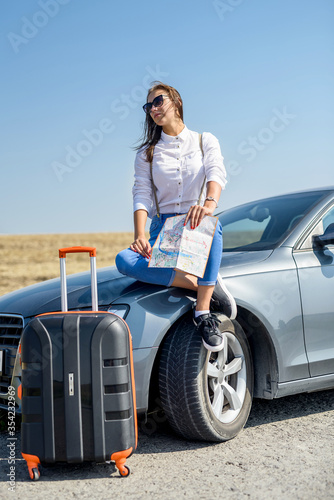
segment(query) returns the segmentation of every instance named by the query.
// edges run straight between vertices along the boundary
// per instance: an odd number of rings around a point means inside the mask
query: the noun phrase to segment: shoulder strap
[[[150,171],[151,179],[155,201],[157,213],[157,217],[160,218],[160,213],[159,206],[157,198],[156,187],[153,181],[153,166],[152,168],[153,161],[153,157],[154,151],[153,149],[152,159],[150,163]]]
[[[200,205],[200,201],[203,193],[206,182],[206,176],[204,176],[204,180],[202,185],[199,197],[197,203],[197,205]],[[202,142],[202,134],[199,134],[199,140],[200,146],[202,153],[204,159],[204,154]]]
[[[150,172],[153,190],[157,212],[157,215],[159,219],[160,217],[160,213],[159,206],[157,198],[156,187],[153,180],[153,154],[152,156],[152,160],[150,163]],[[206,182],[206,177],[205,175],[203,182],[200,193],[197,203],[199,206]],[[202,134],[199,134],[199,142],[201,150],[204,159],[204,154],[202,142]]]

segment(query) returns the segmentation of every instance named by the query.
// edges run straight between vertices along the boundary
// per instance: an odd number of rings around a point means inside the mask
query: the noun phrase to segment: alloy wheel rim
[[[227,424],[233,422],[238,416],[243,406],[246,394],[247,382],[247,374],[244,353],[240,343],[236,337],[230,332],[223,332],[226,337],[225,342],[225,346],[222,351],[209,353],[207,367],[207,384],[208,394],[212,410],[216,418],[221,422]]]

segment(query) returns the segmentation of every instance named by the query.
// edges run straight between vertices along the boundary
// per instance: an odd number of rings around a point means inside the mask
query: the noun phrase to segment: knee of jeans
[[[123,274],[126,274],[126,267],[127,269],[126,263],[125,254],[124,256],[125,250],[122,251],[116,255],[115,261],[115,265],[116,265],[118,271]]]

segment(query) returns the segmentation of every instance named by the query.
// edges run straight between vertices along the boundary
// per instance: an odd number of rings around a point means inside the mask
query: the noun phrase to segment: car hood
[[[244,274],[254,271],[254,269],[257,269],[257,264],[267,259],[273,252],[273,250],[263,250],[259,251],[253,251],[227,252],[223,252],[221,262],[221,271],[223,276],[230,276]]]
[[[0,297],[0,313],[20,314],[26,317],[30,317],[47,312],[59,311],[61,307],[60,292],[60,279],[56,278],[23,288]],[[99,306],[108,306],[115,300],[135,292],[137,297],[156,291],[160,287],[146,284],[125,276],[118,272],[115,266],[97,270],[98,294],[98,300]],[[273,251],[244,252],[235,252],[223,253],[221,264],[223,276],[232,276],[247,273],[253,265],[268,258]],[[90,271],[67,276],[68,309],[86,309],[91,307],[91,300]]]
[[[60,279],[57,278],[32,285],[7,294],[0,298],[0,312],[4,313],[19,314],[28,317],[47,312],[59,311],[61,309],[60,292]],[[98,292],[98,302],[100,306],[108,305],[116,299],[136,289],[142,288],[146,285],[134,280],[119,273],[115,267],[101,268],[97,271]],[[68,305],[68,309],[83,309],[91,307],[91,281],[90,272],[84,272],[67,276]]]

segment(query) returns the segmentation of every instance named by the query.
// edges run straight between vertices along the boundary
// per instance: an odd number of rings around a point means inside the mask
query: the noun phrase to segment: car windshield
[[[317,203],[322,198],[328,193],[321,191],[316,192],[300,193],[270,198],[250,203],[227,210],[218,215],[220,221],[223,227],[223,246],[224,252],[250,251],[268,250],[275,248],[292,230],[295,226]]]

